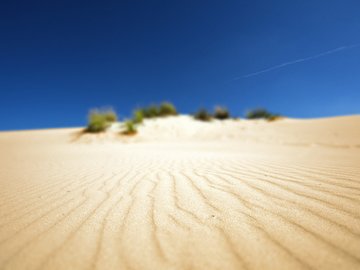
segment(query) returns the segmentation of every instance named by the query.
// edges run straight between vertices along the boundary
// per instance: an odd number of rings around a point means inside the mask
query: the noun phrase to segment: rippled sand
[[[137,136],[127,137],[111,132],[101,135],[81,135],[78,129],[58,129],[38,131],[0,132],[0,269],[360,269],[360,116],[310,120],[298,120],[286,119],[270,123],[259,121],[231,120],[223,122],[205,123],[197,122],[185,116],[147,121]]]

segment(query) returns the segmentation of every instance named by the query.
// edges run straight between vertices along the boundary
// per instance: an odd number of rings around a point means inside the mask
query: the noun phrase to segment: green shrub
[[[159,116],[159,109],[157,105],[152,105],[148,107],[148,110],[150,118],[157,117]]]
[[[167,102],[163,102],[160,106],[154,104],[147,107],[141,108],[137,110],[134,114],[134,119],[136,123],[141,119],[140,114],[142,114],[142,118],[152,118],[166,116],[173,115],[177,115],[177,112],[175,106],[171,103]]]
[[[109,109],[103,110],[102,112],[104,115],[106,119],[109,123],[116,122],[118,118],[116,112],[112,109],[111,108]]]
[[[218,106],[215,109],[214,114],[214,118],[221,120],[227,119],[230,118],[230,114],[227,108]]]
[[[166,102],[164,102],[160,105],[159,110],[159,116],[164,116],[177,115],[177,111],[175,107],[172,103]]]
[[[210,121],[212,118],[211,114],[205,109],[200,109],[194,114],[194,118],[197,120],[204,121]]]
[[[266,119],[269,121],[274,121],[278,120],[282,118],[282,116],[278,114],[274,114],[270,116]]]
[[[266,119],[272,115],[265,109],[259,108],[258,109],[254,109],[247,112],[246,117],[248,119]]]
[[[88,118],[88,123],[87,127],[85,131],[87,132],[94,133],[102,132],[106,130],[110,125],[113,122],[117,121],[117,116],[115,111],[111,109],[94,109],[90,111]]]
[[[131,120],[127,120],[129,121],[126,121],[124,125],[125,125],[125,131],[124,129],[123,134],[128,135],[133,135],[137,133],[137,131],[136,124]]]
[[[144,117],[144,113],[142,109],[141,109],[134,111],[133,116],[133,122],[137,124],[139,124],[143,122]]]
[[[150,113],[148,108],[146,107],[143,108],[139,110],[143,111],[142,112],[144,118],[150,118]]]
[[[142,109],[142,110],[144,118],[151,118],[158,117],[159,115],[159,108],[155,105],[151,105],[149,106]]]
[[[261,108],[260,108],[249,111],[246,115],[246,118],[251,119],[265,119],[269,121],[273,121],[281,117],[279,116],[281,115],[271,113],[265,109]]]

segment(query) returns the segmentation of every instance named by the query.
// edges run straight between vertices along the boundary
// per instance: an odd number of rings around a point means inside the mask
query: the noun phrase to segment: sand
[[[216,121],[209,123],[198,122],[186,116],[146,121],[136,136],[128,137],[111,132],[100,135],[81,135],[78,129],[56,129],[0,133],[0,269],[262,269],[360,269],[360,116],[354,116],[307,120],[285,119],[274,122],[238,120]]]

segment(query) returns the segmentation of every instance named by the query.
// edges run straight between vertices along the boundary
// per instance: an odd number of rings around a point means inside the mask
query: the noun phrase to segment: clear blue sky
[[[128,116],[134,107],[164,100],[173,101],[182,113],[190,113],[202,106],[211,109],[215,104],[226,105],[233,114],[241,116],[248,108],[261,107],[292,117],[304,118],[354,114],[360,113],[360,45],[360,6],[359,0],[301,0],[195,1],[90,1],[20,1],[0,1],[0,130],[78,126],[85,125],[88,110],[93,107],[112,105],[122,117]],[[253,76],[243,76],[261,71]]]

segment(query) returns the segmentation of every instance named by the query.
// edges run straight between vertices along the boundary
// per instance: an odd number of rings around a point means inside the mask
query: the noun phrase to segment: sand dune
[[[0,189],[0,269],[360,269],[360,116],[307,120],[286,119],[274,122],[237,120],[217,121],[210,123],[197,122],[185,116],[146,121],[134,137],[120,136],[114,132],[100,135],[81,135],[78,129],[59,129],[36,131],[0,132],[1,155]]]

